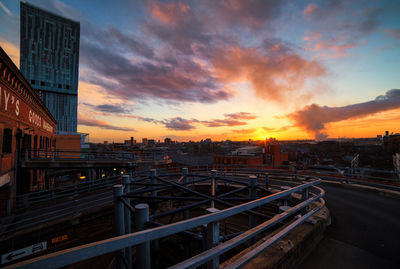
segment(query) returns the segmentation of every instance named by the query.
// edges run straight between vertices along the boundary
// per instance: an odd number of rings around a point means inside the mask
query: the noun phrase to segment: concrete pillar
[[[207,224],[207,249],[213,248],[214,247],[218,245],[219,241],[219,222],[215,221],[217,222],[212,222]],[[207,269],[215,269],[219,268],[219,257],[216,257],[208,262],[207,265]],[[209,213],[214,213],[219,211],[218,209],[214,208],[209,208],[205,210]]]
[[[123,186],[120,184],[118,184],[113,186],[114,192],[114,225],[115,235],[118,236],[122,235],[125,233],[124,220],[124,206],[120,199],[123,193]],[[117,263],[117,268],[124,268],[125,251],[124,250],[120,250],[119,252],[118,250]]]
[[[157,178],[156,180],[157,173],[156,169],[152,169],[150,170],[151,176],[151,183],[153,184],[157,184]],[[155,197],[157,196],[157,191],[152,191],[152,196]],[[152,187],[155,188],[155,186]]]
[[[184,177],[183,180],[185,188],[188,188],[188,168],[182,168],[182,176]],[[185,220],[189,218],[189,210],[184,210],[183,215],[183,217]],[[184,206],[186,206],[188,204],[187,201],[184,201]]]
[[[141,244],[137,246],[136,247],[136,268],[146,269],[150,269],[151,267],[150,252],[150,242],[148,241],[146,242]],[[146,204],[139,204],[135,206],[135,214],[136,232],[141,231],[145,229],[145,223],[149,221],[149,206]]]
[[[127,234],[131,233],[131,212],[128,207],[125,206],[124,209],[125,230],[125,234]],[[127,262],[128,268],[132,268],[132,248],[130,247],[125,249],[125,255]],[[123,178],[125,190],[124,191],[127,195],[130,191],[130,176],[126,174]],[[130,198],[125,199],[130,206]]]
[[[252,199],[256,199],[257,195],[257,184],[258,186],[257,177],[255,176],[249,176],[249,198]],[[249,215],[249,230],[257,225],[256,221],[257,223],[256,217],[252,215]]]
[[[309,199],[309,188],[307,188],[303,190],[302,196],[302,200],[305,201]],[[305,214],[308,212],[308,206],[307,206],[302,210],[304,215]]]
[[[217,170],[211,170],[211,195],[214,199],[216,192],[216,182]],[[211,202],[211,208],[215,208],[215,203],[213,199]]]

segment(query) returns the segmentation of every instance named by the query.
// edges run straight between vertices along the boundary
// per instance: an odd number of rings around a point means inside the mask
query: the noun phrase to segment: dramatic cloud
[[[251,120],[257,118],[254,114],[246,112],[237,112],[239,113],[226,114],[224,119],[199,120],[195,119],[185,119],[180,117],[176,117],[160,121],[154,120],[153,122],[157,124],[163,124],[167,129],[174,130],[189,130],[197,128],[198,125],[202,125],[208,127],[240,126],[249,124],[245,120]]]
[[[293,52],[279,42],[274,45],[268,42],[263,53],[260,49],[250,48],[233,47],[226,49],[217,51],[212,60],[218,78],[223,81],[228,82],[236,81],[234,82],[250,81],[255,91],[256,95],[267,100],[281,102],[286,100],[290,97],[289,94],[295,91],[300,92],[307,79],[322,77],[326,72],[325,68],[316,61],[310,61]]]
[[[232,24],[245,26],[251,29],[256,29],[266,25],[265,24],[274,20],[280,15],[283,4],[283,1],[267,0],[248,0],[246,1],[238,0],[216,1],[212,0],[207,2],[213,2],[216,6],[215,8],[217,15],[227,23]]]
[[[324,40],[321,34],[313,32],[308,32],[308,35],[304,36],[303,39],[306,43],[305,49],[320,53],[319,56],[332,58],[347,57],[348,55],[347,50],[355,47],[358,45],[355,43],[345,43],[348,42],[344,40],[343,43],[336,38],[328,39],[329,40]],[[342,44],[336,44],[340,42]]]
[[[82,103],[82,104],[91,108],[96,112],[104,112],[112,114],[119,114],[126,113],[130,112],[130,110],[125,108],[124,107],[122,104],[116,105],[109,104],[95,105],[90,104],[86,103]]]
[[[190,8],[187,4],[170,2],[165,3],[151,2],[150,1],[149,8],[149,9],[152,15],[158,20],[166,24],[171,25],[176,25],[178,21],[178,20],[183,14],[187,13]]]
[[[251,113],[247,112],[237,112],[239,113],[228,114],[224,114],[224,116],[231,119],[242,120],[249,120],[256,119],[257,117],[257,116]]]
[[[263,127],[262,128],[263,130],[267,132],[282,132],[286,131],[294,126],[283,126],[279,128]]]
[[[106,129],[120,131],[136,131],[135,129],[131,128],[114,126],[107,123],[107,122],[86,117],[80,114],[78,116],[78,124],[81,125],[96,127],[103,128],[101,129]]]
[[[196,128],[193,124],[196,121],[184,119],[180,117],[176,117],[163,121],[163,122],[166,128],[170,130],[190,130]]]
[[[106,29],[101,29],[88,22],[82,23],[81,63],[92,70],[81,75],[81,80],[101,86],[109,93],[120,98],[139,99],[158,99],[168,101],[211,103],[229,99],[234,95],[232,83],[247,81],[251,82],[257,96],[273,101],[291,101],[286,97],[295,91],[301,94],[305,83],[308,79],[320,78],[326,74],[325,69],[318,61],[307,60],[296,53],[293,46],[273,37],[273,32],[267,33],[250,47],[245,44],[247,39],[237,33],[237,27],[241,28],[241,33],[251,36],[271,28],[279,16],[284,5],[282,1],[251,0],[244,3],[238,0],[194,2],[183,3],[176,1],[162,1],[150,0],[145,5],[149,16],[141,22],[139,29],[146,34],[146,38],[140,38],[138,33],[128,33],[111,26]],[[215,122],[209,126],[221,126],[225,123]],[[233,121],[227,125],[240,124]]]
[[[236,126],[247,125],[247,122],[237,120],[229,119],[214,119],[210,121],[201,121],[205,126],[210,127],[214,127],[231,126]]]
[[[249,128],[251,129],[242,129],[232,130],[233,133],[247,134],[251,134],[255,132],[258,129],[254,128]]]
[[[398,108],[400,107],[400,89],[393,89],[386,92],[386,94],[378,96],[375,100],[341,107],[331,107],[314,104],[304,107],[303,109],[287,115],[288,118],[294,122],[294,125],[314,134],[317,139],[323,139],[328,136],[325,131],[326,124],[333,122],[362,117],[376,113]]]
[[[90,23],[88,21],[82,25],[82,35],[83,37],[82,42],[86,44],[92,44],[93,40],[105,47],[121,53],[132,53],[133,55],[142,56],[151,59],[154,57],[154,52],[152,48],[147,44],[143,42],[137,37],[132,34],[124,33],[116,27],[110,25],[105,29],[101,29]]]
[[[88,82],[99,85],[105,88],[110,92],[124,98],[154,98],[181,101],[186,101],[210,103],[228,99],[232,94],[222,88],[213,77],[211,73],[200,65],[189,59],[183,58],[167,59],[171,62],[162,59],[156,64],[148,62],[133,63],[123,56],[105,48],[96,46],[90,43],[84,43],[80,45],[84,55],[81,58],[82,63],[88,66],[99,75],[80,78]]]
[[[312,16],[312,14],[316,11],[317,7],[316,5],[311,3],[312,4],[310,4],[303,10],[303,14],[307,16]]]
[[[310,29],[303,39],[306,43],[305,49],[315,52],[321,57],[325,58],[328,57],[332,58],[345,57],[349,55],[347,51],[360,45],[365,43],[364,38],[377,29],[381,23],[380,18],[384,11],[382,8],[372,5],[366,5],[362,8],[359,7],[359,3],[355,1],[328,0],[326,1],[319,1],[318,4],[312,3],[304,8],[303,13],[310,22]],[[351,15],[348,14],[351,9]]]

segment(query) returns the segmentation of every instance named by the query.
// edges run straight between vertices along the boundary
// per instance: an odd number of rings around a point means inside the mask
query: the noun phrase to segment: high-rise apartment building
[[[75,133],[77,130],[77,108],[79,53],[80,27],[79,23],[59,16],[26,3],[21,2],[20,7],[20,70],[34,88],[54,117],[57,121],[56,133]]]

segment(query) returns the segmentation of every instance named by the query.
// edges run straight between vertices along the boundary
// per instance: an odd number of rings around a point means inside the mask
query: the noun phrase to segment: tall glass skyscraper
[[[20,70],[37,92],[57,121],[56,133],[76,133],[77,129],[77,108],[79,53],[80,27],[80,23],[56,15],[29,4],[21,2],[20,7]]]

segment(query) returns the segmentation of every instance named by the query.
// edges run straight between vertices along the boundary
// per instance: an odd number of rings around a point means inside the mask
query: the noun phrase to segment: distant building
[[[394,169],[397,174],[397,175],[400,180],[400,153],[395,153],[397,154],[393,155],[393,161]]]
[[[271,139],[267,140],[266,138],[264,146],[265,152],[265,162],[270,165],[277,166],[285,164],[289,159],[289,155],[287,152],[283,152],[281,151],[281,147],[275,139]]]
[[[220,167],[220,166],[229,168],[230,167],[234,168],[235,167],[243,165],[246,166],[262,166],[264,162],[263,161],[263,156],[261,155],[256,156],[242,155],[221,155],[217,154],[219,155],[213,155],[213,167],[216,168]]]
[[[164,141],[165,144],[171,144],[171,138],[165,138]]]
[[[142,143],[143,145],[147,145],[148,143],[148,139],[146,138],[142,138]]]
[[[153,139],[149,139],[148,141],[148,145],[155,145],[156,143],[157,142]]]
[[[393,134],[393,133],[389,135],[389,133],[390,132],[386,131],[386,135],[383,138],[383,149],[387,152],[391,154],[393,154],[399,152],[400,152],[400,134]]]
[[[78,83],[79,52],[80,30],[80,23],[64,18],[39,8],[27,3],[21,2],[20,7],[20,70],[45,104],[57,121],[56,133],[62,132],[66,134],[76,133],[77,129],[77,105]]]

